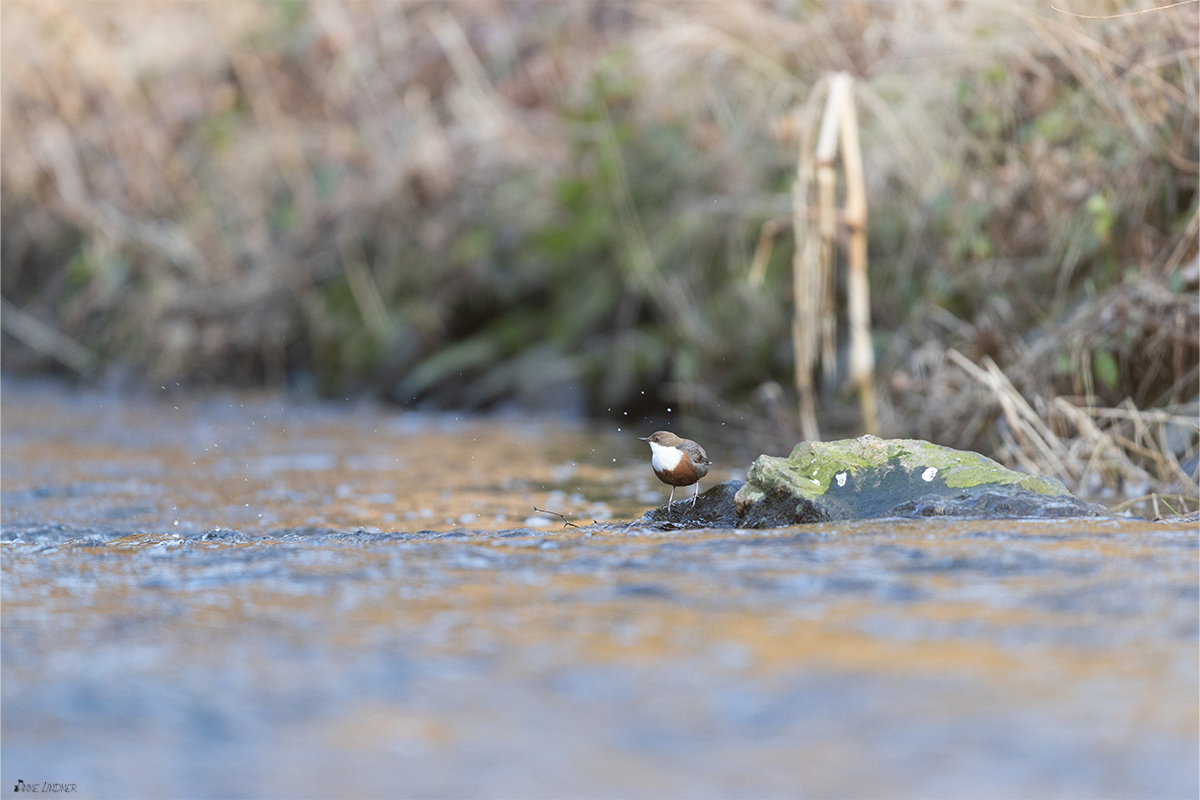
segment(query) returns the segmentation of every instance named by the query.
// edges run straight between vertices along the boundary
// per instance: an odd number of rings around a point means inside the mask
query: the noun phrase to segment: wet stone
[[[746,484],[736,493],[736,520],[741,527],[771,527],[829,521],[873,518],[946,516],[988,519],[1079,517],[1108,516],[1103,507],[1076,499],[1058,479],[1015,472],[977,453],[961,451],[918,440],[886,440],[867,435],[853,440],[799,443],[788,458],[761,456],[751,466]]]
[[[1108,515],[1106,510],[1096,504],[1085,502],[1071,495],[1046,496],[1012,484],[992,487],[977,487],[970,491],[961,491],[940,495],[925,495],[896,505],[887,512],[885,516],[904,517],[923,517],[946,516],[983,519],[1094,517]]]
[[[721,483],[703,492],[697,497],[694,506],[691,499],[677,501],[669,507],[665,506],[647,511],[642,517],[643,521],[653,523],[665,523],[682,529],[701,528],[731,528],[738,527],[738,519],[734,499],[739,489],[744,485],[744,481],[730,480]]]

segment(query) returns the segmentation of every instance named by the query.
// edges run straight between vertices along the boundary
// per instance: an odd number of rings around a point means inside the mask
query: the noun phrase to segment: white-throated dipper
[[[682,438],[668,431],[660,431],[639,439],[648,442],[652,449],[652,467],[657,477],[663,482],[672,486],[671,494],[668,504],[668,515],[673,502],[673,494],[676,487],[696,484],[692,504],[695,505],[699,490],[698,481],[708,473],[711,464],[704,449],[694,441]]]

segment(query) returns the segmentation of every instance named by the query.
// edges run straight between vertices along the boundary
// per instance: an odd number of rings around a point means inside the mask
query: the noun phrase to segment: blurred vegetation
[[[471,408],[517,407],[594,414],[651,412],[674,402],[713,420],[790,419],[777,387],[790,385],[791,230],[777,234],[761,287],[746,280],[762,226],[788,214],[797,153],[785,124],[821,74],[840,69],[855,75],[870,206],[871,290],[887,432],[995,451],[997,408],[946,353],[993,359],[1029,397],[1079,396],[1084,404],[1190,411],[1198,397],[1197,218],[1198,23],[1195,5],[1153,10],[1151,2],[1067,4],[1078,13],[1124,15],[1088,20],[1033,2],[344,3],[66,2],[8,0],[1,6],[0,215],[5,370],[135,374],[148,383],[275,385],[310,382],[327,396],[374,390],[402,404]],[[826,429],[854,432],[853,403],[829,368],[822,412]],[[1195,452],[1191,433],[1176,456]]]

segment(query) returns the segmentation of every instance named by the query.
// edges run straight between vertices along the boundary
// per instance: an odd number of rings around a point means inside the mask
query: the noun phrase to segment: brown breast
[[[693,462],[685,452],[685,457],[681,458],[673,470],[655,470],[656,476],[664,483],[675,486],[686,486],[694,484],[708,473],[709,467],[707,461],[699,463]]]

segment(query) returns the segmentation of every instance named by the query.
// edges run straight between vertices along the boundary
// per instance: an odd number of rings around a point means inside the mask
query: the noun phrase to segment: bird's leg
[[[695,489],[693,497],[692,504],[693,508],[695,507],[698,497],[699,489],[699,485],[698,480],[695,485]]]
[[[668,514],[673,504],[673,494],[676,487],[672,485],[672,488],[668,504]]]

